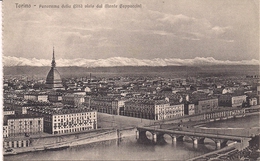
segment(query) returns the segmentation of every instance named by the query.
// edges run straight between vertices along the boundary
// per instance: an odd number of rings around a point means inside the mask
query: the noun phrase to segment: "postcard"
[[[3,104],[3,160],[10,160],[196,160],[259,159],[259,126],[260,92],[259,69],[259,2],[255,0],[112,0],[18,0],[2,0],[2,54],[3,78],[2,82]]]

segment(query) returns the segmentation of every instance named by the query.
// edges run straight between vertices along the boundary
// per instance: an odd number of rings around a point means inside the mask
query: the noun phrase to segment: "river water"
[[[177,142],[172,144],[171,141],[166,139],[167,143],[163,145],[156,145],[142,144],[138,143],[135,136],[123,138],[120,140],[114,140],[106,141],[79,146],[57,151],[43,151],[27,153],[17,155],[9,156],[5,156],[4,160],[57,160],[186,160],[206,153],[215,150],[215,145],[213,141],[208,140],[203,144],[199,144],[195,147],[191,141],[189,140],[182,142],[177,141]],[[203,127],[214,128],[230,128],[228,129],[236,128],[259,128],[259,115],[255,115],[237,119],[233,119],[217,122],[213,122],[203,125]]]

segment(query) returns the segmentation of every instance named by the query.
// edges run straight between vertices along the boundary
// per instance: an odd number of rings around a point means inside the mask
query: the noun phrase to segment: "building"
[[[62,97],[62,103],[65,105],[71,105],[79,107],[81,105],[85,102],[85,98],[84,97],[86,96],[77,94],[69,93],[65,93],[67,94],[63,94]]]
[[[62,102],[62,98],[63,92],[53,91],[52,91],[48,93],[48,101],[51,102],[55,103],[60,102]]]
[[[125,100],[119,99],[121,98],[111,97],[92,97],[90,101],[90,107],[93,109],[97,110],[98,112],[112,114],[119,115],[120,113],[120,109],[125,106],[124,105]]]
[[[245,115],[245,109],[243,108],[241,109],[225,110],[206,113],[203,114],[203,119],[208,120],[217,119],[221,119],[226,120],[227,118],[240,117]]]
[[[115,99],[112,103],[112,114],[119,115],[123,112],[126,100],[127,99]]]
[[[195,104],[195,114],[205,113],[208,112],[215,111],[218,107],[218,98],[203,98],[195,101],[191,101]]]
[[[124,115],[127,116],[141,118],[155,120],[161,120],[173,118],[183,116],[184,114],[184,104],[179,103],[175,104],[171,104],[167,101],[159,100],[157,101],[153,100],[149,100],[144,99],[140,100],[132,100],[125,102]]]
[[[237,96],[229,94],[224,94],[226,95],[220,95],[219,98],[219,104],[220,106],[229,107],[241,107],[245,105],[243,104],[247,102],[247,96],[245,95],[241,95]]]
[[[92,130],[97,128],[97,112],[92,110],[86,109],[79,109],[75,108],[71,109],[62,109],[56,110],[46,107],[38,107],[40,108],[29,109],[28,112],[31,115],[36,116],[40,116],[44,118],[44,132],[46,132],[52,134],[74,133],[76,132]]]
[[[53,104],[49,102],[43,102],[27,100],[19,99],[13,99],[11,100],[5,100],[4,102],[4,106],[8,108],[4,108],[7,109],[13,109],[11,110],[15,112],[15,114],[20,115],[28,114],[27,113],[27,109],[36,107],[37,106],[50,106]],[[11,113],[7,111],[6,111],[6,113]]]
[[[56,65],[54,53],[54,47],[53,49],[53,56],[51,66],[51,68],[47,76],[45,85],[46,85],[45,87],[49,89],[62,89],[65,87],[63,87],[61,78],[60,74],[56,68]]]
[[[156,112],[155,110],[156,114],[157,120],[162,120],[174,118],[184,116],[184,104],[182,103],[177,103],[175,104],[169,104],[169,106],[165,106],[159,105],[156,106]]]
[[[6,148],[20,148],[29,147],[31,142],[30,143],[30,138],[26,137],[26,138],[17,137],[19,138],[5,138],[3,142],[3,147]]]
[[[47,102],[48,100],[48,95],[45,93],[39,93],[34,92],[30,93],[24,94],[24,99],[27,100],[38,101]]]
[[[17,115],[18,116],[10,116],[7,121],[8,131],[8,135],[11,136],[21,135],[28,134],[39,133],[43,132],[43,117],[34,116],[24,115],[21,116]]]
[[[11,115],[15,115],[15,111],[13,109],[9,108],[4,108],[3,111],[3,115],[6,116]]]
[[[9,136],[8,131],[8,125],[3,125],[3,137],[5,138]]]
[[[257,88],[257,95],[260,96],[260,81],[258,81]]]
[[[155,108],[156,102],[152,100],[131,100],[126,102],[125,101],[124,115],[127,116],[141,118],[155,120]],[[169,107],[169,103],[165,101],[164,100],[164,104],[167,104]]]
[[[195,113],[195,105],[191,103],[185,102],[184,105],[184,114],[189,115],[194,115]]]
[[[248,103],[250,106],[254,106],[257,105],[257,98],[253,97],[248,99]]]
[[[257,88],[257,100],[259,106],[260,103],[260,81],[258,81]]]

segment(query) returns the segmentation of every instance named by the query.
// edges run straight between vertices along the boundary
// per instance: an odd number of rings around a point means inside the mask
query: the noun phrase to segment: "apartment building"
[[[168,101],[160,100],[151,100],[141,99],[139,100],[132,100],[125,102],[124,115],[127,116],[141,118],[155,120],[161,120],[173,118],[177,117],[185,115],[184,114],[184,104],[178,103],[174,104],[170,104]]]
[[[7,121],[8,131],[8,136],[12,136],[28,134],[39,133],[43,132],[43,117],[36,116],[22,115],[21,116],[17,115],[18,116],[10,116]]]
[[[195,114],[210,112],[216,110],[218,107],[218,98],[202,98],[200,99],[199,99],[195,101],[194,100],[192,101],[195,105]]]
[[[98,128],[97,127],[97,112],[92,110],[86,109],[79,109],[75,108],[71,109],[63,109],[55,110],[50,108],[44,107],[38,107],[40,108],[29,109],[28,112],[31,115],[44,117],[44,132],[46,132],[52,134],[75,133],[74,132],[86,131],[94,129]]]
[[[120,109],[124,107],[125,101],[125,100],[115,97],[91,97],[90,102],[90,106],[93,110],[94,109],[99,112],[104,113],[119,115],[120,113]]]
[[[239,96],[228,94],[224,94],[226,95],[220,95],[219,98],[219,104],[220,106],[231,107],[242,107],[244,103],[248,102],[247,101],[247,96],[245,95],[239,95]]]

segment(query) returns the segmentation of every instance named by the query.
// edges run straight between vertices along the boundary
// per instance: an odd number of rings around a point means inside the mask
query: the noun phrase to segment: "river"
[[[215,150],[215,145],[213,141],[207,140],[205,144],[199,144],[198,146],[194,147],[192,142],[188,140],[183,142],[178,141],[173,144],[167,139],[168,143],[163,145],[146,145],[138,143],[135,136],[127,137],[118,140],[114,140],[106,141],[84,145],[76,147],[70,147],[70,148],[58,151],[43,151],[27,153],[17,155],[9,156],[5,156],[4,159],[5,161],[12,160],[73,160],[186,160],[206,153]],[[203,127],[212,128],[230,128],[228,129],[237,128],[259,128],[259,116],[257,115],[256,115],[243,118],[233,119],[217,122],[213,122],[203,125]]]

